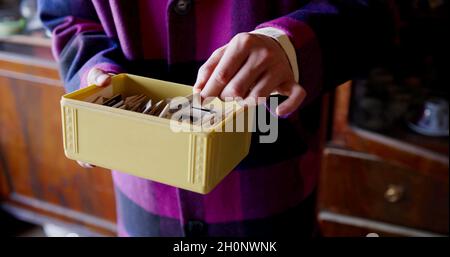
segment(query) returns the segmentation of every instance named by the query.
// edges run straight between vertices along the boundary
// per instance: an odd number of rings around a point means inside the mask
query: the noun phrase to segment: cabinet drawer
[[[370,219],[441,233],[448,234],[448,217],[449,202],[448,179],[440,180],[400,166],[390,163],[371,155],[336,149],[328,149],[325,151],[320,182],[319,207],[324,210]]]
[[[332,222],[325,220],[320,220],[320,226],[321,234],[326,237],[368,237],[372,236],[385,237],[402,237],[408,235],[391,233],[379,230],[372,229],[364,227],[356,226],[351,225]]]

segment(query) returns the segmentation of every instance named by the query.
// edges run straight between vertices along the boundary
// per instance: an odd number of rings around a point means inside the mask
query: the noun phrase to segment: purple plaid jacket
[[[67,91],[72,91],[86,85],[86,73],[95,66],[111,73],[125,72],[193,85],[199,67],[215,49],[225,44],[238,32],[248,32],[260,27],[275,27],[287,33],[296,50],[299,65],[300,83],[308,93],[307,100],[298,110],[287,118],[279,119],[279,136],[277,142],[272,144],[260,144],[254,139],[248,157],[231,172],[217,188],[207,195],[201,195],[162,184],[113,171],[116,192],[119,236],[210,236],[311,235],[314,225],[314,200],[311,196],[316,186],[320,153],[317,144],[317,136],[319,111],[317,101],[322,93],[347,80],[369,61],[375,48],[387,41],[386,31],[381,17],[386,17],[383,1],[359,1],[245,0],[143,0],[137,1],[103,0],[41,0],[39,4],[40,15],[45,26],[52,31],[54,56],[60,64],[62,77]]]

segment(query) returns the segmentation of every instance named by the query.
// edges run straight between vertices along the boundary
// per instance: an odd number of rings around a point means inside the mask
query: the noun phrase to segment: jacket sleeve
[[[310,102],[323,93],[354,77],[366,72],[370,65],[374,65],[393,43],[395,32],[390,6],[387,0],[312,0],[300,9],[282,17],[261,24],[256,28],[272,27],[282,30],[288,35],[296,50],[299,73],[299,83],[307,92],[305,103]]]
[[[74,91],[87,85],[87,74],[91,68],[99,68],[109,73],[119,73],[124,72],[121,64],[125,61],[119,45],[114,38],[106,34],[97,15],[92,1],[78,0],[39,0],[38,5],[39,14],[45,28],[52,32],[52,51],[55,58],[60,66],[60,70],[64,85],[67,91]]]

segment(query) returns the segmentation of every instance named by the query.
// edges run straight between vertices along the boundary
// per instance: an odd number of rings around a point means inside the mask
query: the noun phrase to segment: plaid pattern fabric
[[[60,65],[62,77],[67,91],[72,91],[86,85],[86,73],[95,66],[111,73],[126,72],[193,85],[199,67],[215,49],[225,44],[238,32],[248,32],[260,27],[273,27],[281,29],[288,35],[296,49],[299,66],[300,83],[308,93],[305,103],[287,118],[279,119],[279,138],[275,144],[260,144],[253,139],[249,156],[231,172],[217,188],[207,195],[202,195],[114,171],[113,177],[116,188],[119,236],[191,236],[198,235],[221,236],[272,235],[278,234],[311,235],[314,222],[312,193],[317,183],[319,150],[317,146],[309,144],[316,139],[319,113],[316,101],[323,92],[349,79],[357,67],[363,67],[367,63],[369,50],[387,36],[379,17],[389,17],[378,14],[383,10],[381,1],[283,0],[141,0],[137,1],[105,0],[41,0],[39,4],[41,19],[53,36],[53,52]],[[259,133],[254,133],[255,140]]]

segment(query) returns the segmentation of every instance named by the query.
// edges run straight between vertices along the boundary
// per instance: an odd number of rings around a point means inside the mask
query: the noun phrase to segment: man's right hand
[[[112,74],[105,73],[105,72],[99,69],[95,68],[94,68],[89,71],[87,78],[87,82],[89,86],[94,84],[97,86],[102,87],[110,85],[111,81]],[[94,165],[86,163],[79,161],[76,162],[82,167],[85,168],[91,168],[95,167]]]

